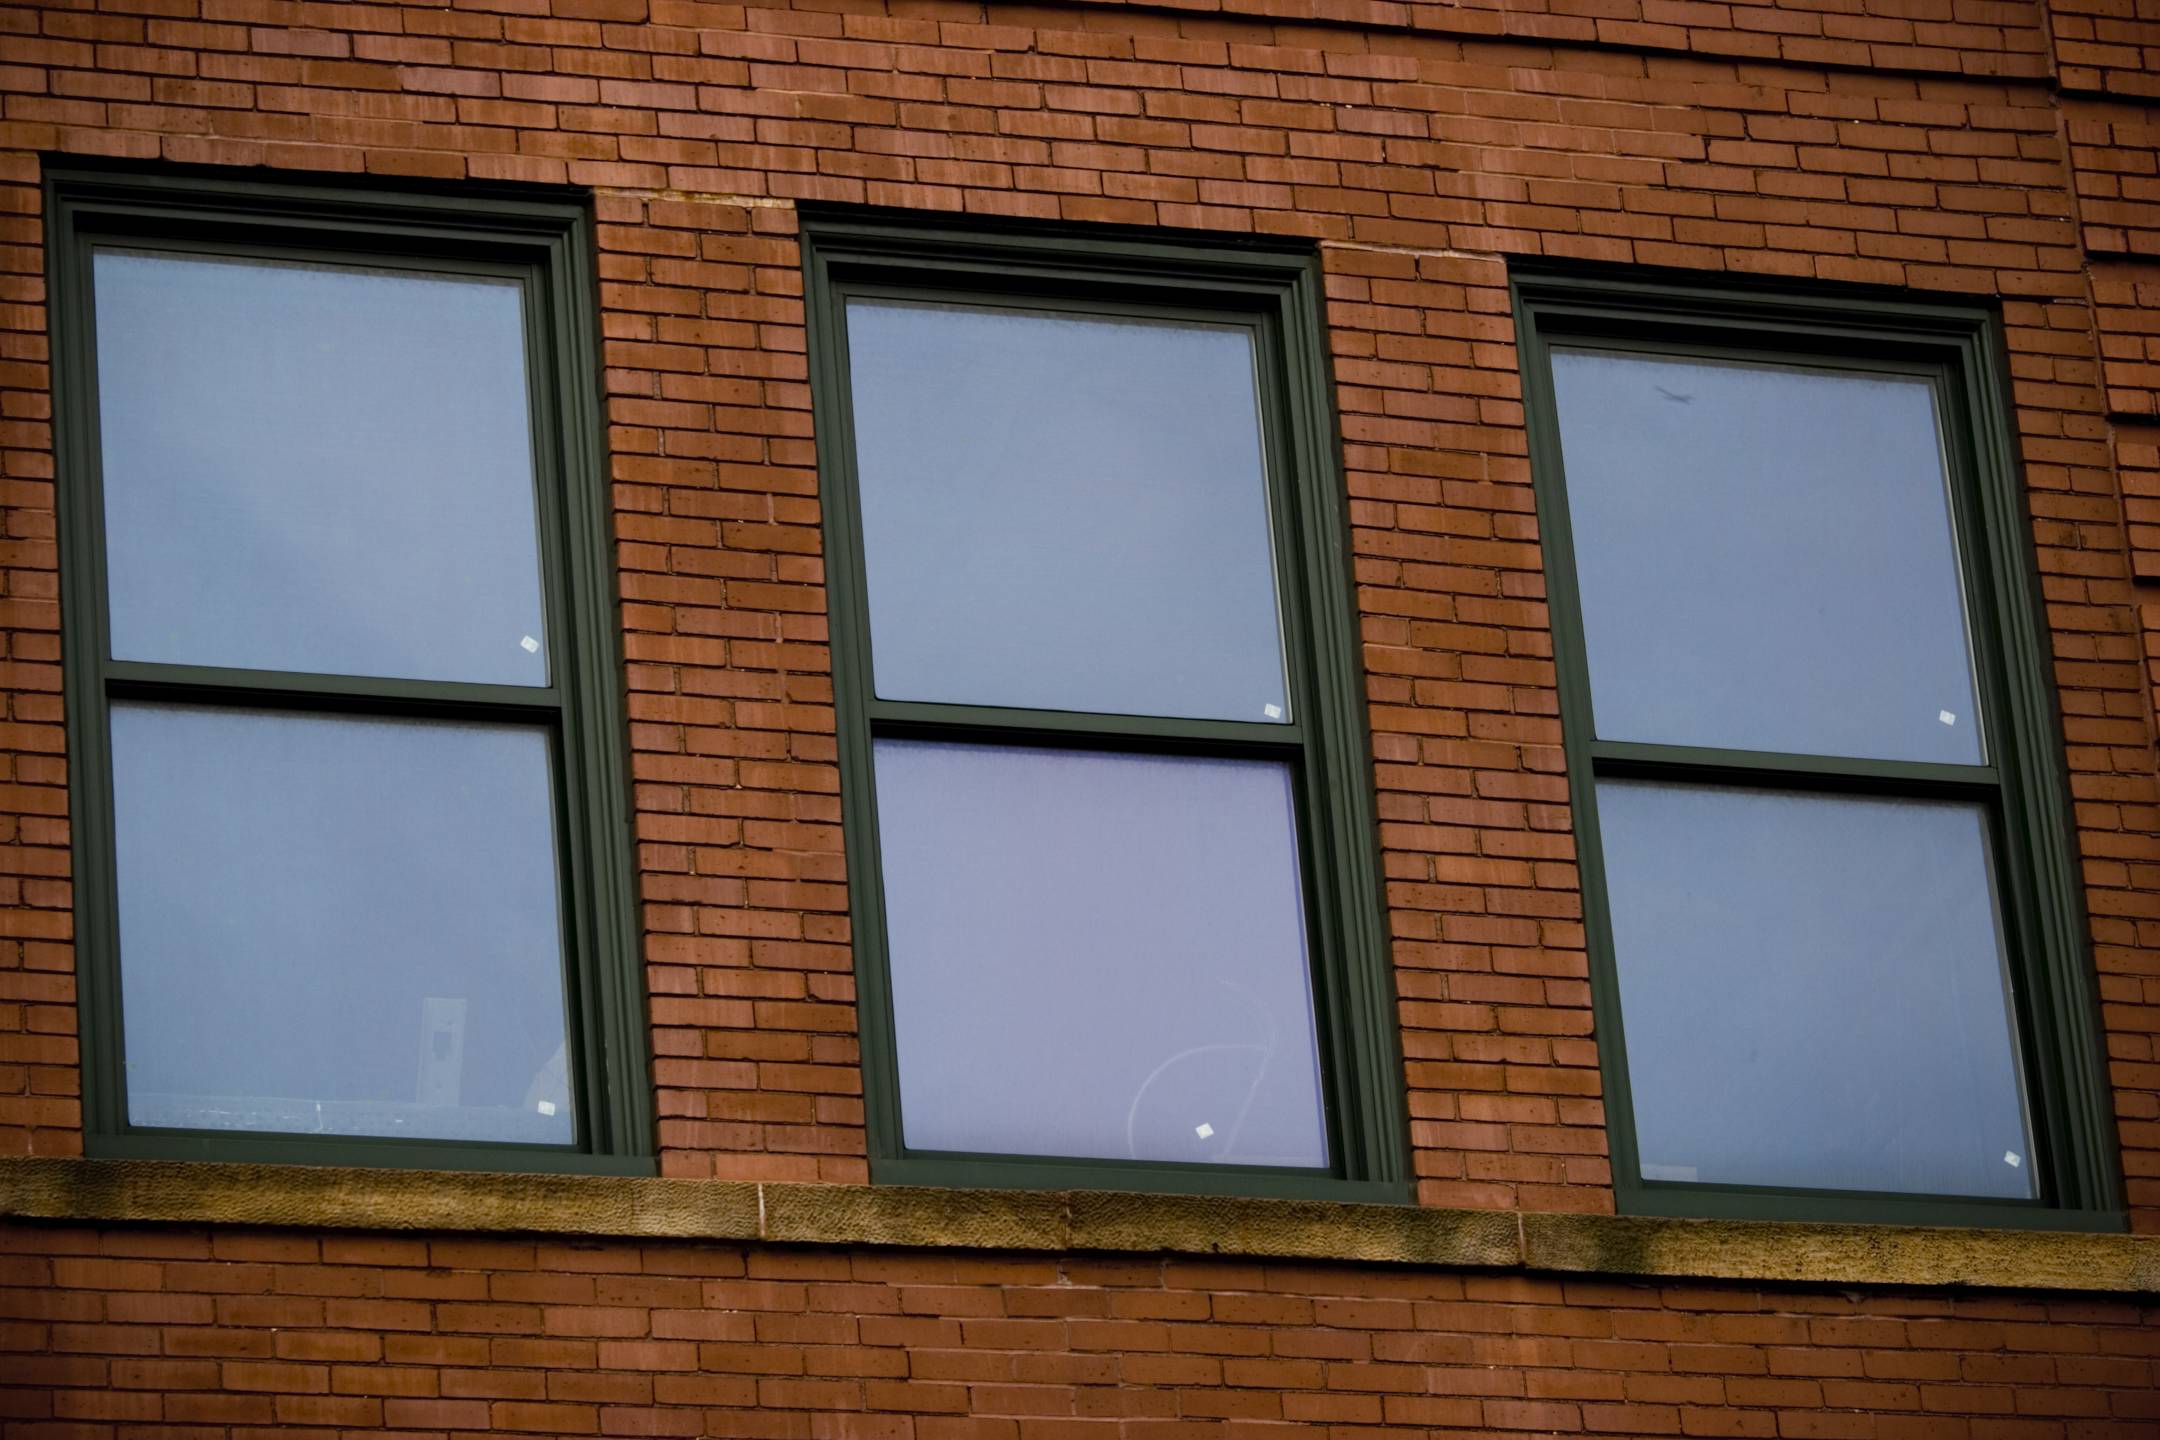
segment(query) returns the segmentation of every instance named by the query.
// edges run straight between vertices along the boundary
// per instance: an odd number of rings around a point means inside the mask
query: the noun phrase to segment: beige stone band
[[[1164,1253],[1528,1271],[1653,1279],[1708,1279],[1843,1285],[2008,1288],[2128,1294],[2160,1292],[2160,1236],[1546,1214],[1339,1203],[1125,1194],[465,1173],[235,1164],[33,1158],[0,1160],[0,1216],[19,1220],[260,1226],[353,1230],[555,1234],[599,1237],[1058,1252]]]

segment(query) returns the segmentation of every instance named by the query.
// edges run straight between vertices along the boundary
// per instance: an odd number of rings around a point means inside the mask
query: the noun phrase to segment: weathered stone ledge
[[[17,1220],[258,1226],[316,1229],[541,1234],[820,1245],[1214,1255],[1630,1277],[1883,1286],[2007,1288],[2126,1294],[2160,1292],[2160,1236],[1546,1214],[1322,1202],[1104,1193],[732,1182],[596,1176],[520,1175],[159,1161],[26,1158],[0,1160],[0,1216]]]

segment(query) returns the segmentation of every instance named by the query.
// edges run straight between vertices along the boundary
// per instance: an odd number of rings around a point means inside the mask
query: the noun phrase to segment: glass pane
[[[1259,721],[1287,718],[1251,334],[1242,327],[1148,322],[954,306],[855,301],[847,310],[876,693],[888,699]]]
[[[191,258],[102,250],[95,255],[98,367],[112,652],[119,659],[324,673],[537,685],[547,683],[520,286],[514,282],[343,267]]]
[[[1561,350],[1552,356],[1597,732],[1604,739],[1918,761],[1978,763],[1982,758],[1971,661],[1932,385],[1921,379]]]
[[[123,703],[112,708],[122,982],[130,1121],[150,1126],[567,1144],[572,1141],[549,735],[534,727],[303,715],[257,710]]]
[[[1320,1167],[1328,1164],[1289,769],[1271,762],[879,740],[875,760],[904,1133],[910,1148],[1052,1156]]]
[[[2035,1170],[2023,1108],[1987,822],[1980,807],[1959,802],[1856,798],[1762,789],[1601,780],[1596,788],[1642,1171],[1646,1179],[2029,1199]]]

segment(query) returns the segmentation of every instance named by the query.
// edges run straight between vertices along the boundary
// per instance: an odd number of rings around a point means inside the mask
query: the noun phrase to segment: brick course
[[[1612,1204],[1545,607],[1505,281],[1508,258],[1542,256],[2001,297],[2135,1225],[2160,1232],[2160,800],[2152,741],[2160,637],[2160,498],[2151,256],[2160,255],[2160,147],[2152,21],[2127,0],[1791,0],[1778,4],[1648,0],[1179,0],[1165,4],[835,0],[787,7],[635,0],[315,4],[273,0],[117,0],[0,7],[0,1152],[80,1152],[38,154],[45,152],[315,172],[589,186],[599,222],[602,329],[662,1162],[668,1175],[859,1182],[866,1178],[794,204],[810,200],[1310,237],[1324,255],[1419,1196],[1428,1204],[1599,1211]],[[740,1408],[856,1409],[885,1417],[828,1433],[1060,1435],[1099,1404],[1170,1404],[1127,1416],[1134,1434],[1230,1419],[1697,1434],[2103,1436],[2150,1424],[2151,1316],[2046,1303],[1557,1286],[1470,1297],[1471,1281],[1302,1272],[1062,1281],[1042,1263],[623,1249],[457,1251],[457,1242],[29,1230],[17,1236],[24,1312],[6,1336],[50,1368],[52,1435],[127,1422],[671,1431]],[[1277,1329],[1198,1325],[1236,1292],[1401,1285],[1423,1349],[1291,1298]],[[909,1333],[949,1370],[825,1371],[898,1362]],[[1493,1310],[1584,1332],[1493,1337]],[[513,1394],[458,1392],[498,1366]],[[878,1268],[910,1264],[950,1278],[903,1282]],[[1777,1431],[1765,1407],[1820,1411]]]
[[[40,1440],[112,1435],[205,1436],[254,1427],[558,1434],[909,1437],[919,1440],[1174,1440],[1304,1426],[1336,1434],[1574,1434],[1929,1440],[2026,1437],[2133,1440],[2160,1427],[2160,1310],[2121,1303],[2028,1296],[1849,1295],[1712,1285],[1644,1285],[1217,1261],[836,1251],[150,1229],[113,1233],[43,1226],[0,1234],[0,1341],[0,1395],[8,1435]]]

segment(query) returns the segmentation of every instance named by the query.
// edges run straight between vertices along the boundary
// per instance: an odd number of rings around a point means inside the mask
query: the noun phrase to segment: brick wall
[[[339,173],[572,183],[596,192],[610,436],[663,1166],[672,1176],[862,1181],[865,1170],[794,202],[810,199],[1308,236],[1322,246],[1352,512],[1385,866],[1421,1199],[1432,1204],[1597,1211],[1612,1205],[1543,593],[1504,276],[1509,256],[1562,256],[2002,298],[2136,1226],[2160,1232],[2160,797],[2152,744],[2160,639],[2160,455],[2151,293],[2160,240],[2160,136],[2150,19],[2128,0],[1792,0],[1779,4],[1652,0],[1178,0],[1165,4],[833,0],[784,8],[637,0],[308,5],[277,0],[118,0],[0,8],[0,1153],[80,1152],[38,154],[53,152]],[[0,1240],[0,1416],[22,1437],[211,1436],[230,1426],[1038,1440],[1105,1432],[1162,1440],[1289,1420],[1359,1430],[2094,1440],[2156,1433],[2154,1309],[2054,1299],[1581,1283],[1395,1271],[673,1245],[569,1245],[222,1230],[19,1227]]]
[[[1091,4],[1003,9],[933,3],[776,9],[559,2],[552,11],[166,0],[141,8],[0,8],[6,236],[5,563],[5,954],[0,1136],[13,1150],[65,1153],[79,1145],[74,1077],[36,150],[397,175],[576,182],[598,191],[607,376],[662,1132],[669,1174],[860,1180],[864,1173],[793,201],[804,198],[1306,235],[1323,242],[1366,635],[1380,806],[1422,1196],[1432,1203],[1591,1209],[1610,1207],[1579,912],[1504,277],[1507,255],[1553,255],[2003,296],[2114,1052],[2142,1223],[2160,1227],[2154,870],[2160,835],[2134,579],[2102,390],[2132,362],[2100,339],[2146,340],[2113,289],[2094,296],[2079,243],[2139,222],[2129,191],[2155,153],[2123,118],[2071,168],[2060,108],[2030,56],[2037,14],[2023,5],[1961,7],[1921,21],[1811,7],[1686,6],[1685,24],[1609,35],[1526,8],[1464,13],[1449,36],[1435,7],[1290,20]],[[1878,30],[1883,42],[1811,57],[1798,36]],[[1554,43],[1483,37],[1486,16]]]
[[[2064,88],[2160,100],[2160,15],[2132,0],[2055,0],[2048,10],[2058,78]]]
[[[890,1437],[894,1440],[1162,1440],[1324,1426],[1329,1434],[1591,1434],[1862,1440],[2142,1440],[2160,1427],[2160,1308],[2014,1294],[1960,1299],[1893,1291],[1864,1296],[1731,1287],[1617,1284],[1201,1261],[602,1244],[165,1229],[36,1228],[0,1236],[0,1347],[0,1391],[0,1416],[19,1440],[216,1435],[232,1428],[738,1437]]]
[[[2147,690],[2104,391],[2144,372],[2140,287],[2090,290],[2075,221],[2119,230],[2148,145],[2081,152],[2076,194],[2057,103],[2031,63],[2029,6],[1965,6],[1923,22],[1808,7],[1690,6],[1679,29],[1603,34],[1521,10],[1399,14],[1277,21],[1088,4],[1041,8],[906,4],[794,9],[558,2],[552,12],[165,0],[141,7],[0,8],[5,260],[5,727],[1,1139],[13,1150],[64,1154],[78,1146],[37,179],[36,150],[383,174],[579,182],[598,191],[608,394],[662,1133],[669,1174],[862,1180],[864,1172],[793,200],[804,198],[1308,235],[1324,243],[1366,639],[1380,806],[1422,1196],[1433,1203],[1590,1209],[1610,1206],[1574,868],[1504,278],[1506,255],[1555,255],[2003,296],[2037,541],[2047,581],[2117,1079],[2143,1224],[2159,1225],[2153,862],[2160,854]],[[1811,58],[1791,37],[1874,26],[1888,48]],[[1485,14],[1557,43],[1479,37]],[[1743,36],[1787,36],[1761,54]]]

